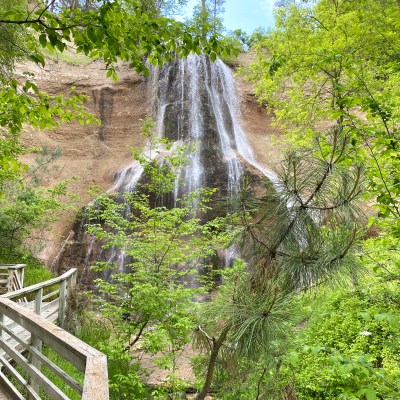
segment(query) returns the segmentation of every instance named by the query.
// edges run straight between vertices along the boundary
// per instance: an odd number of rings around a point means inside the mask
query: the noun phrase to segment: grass
[[[70,363],[63,358],[57,353],[53,350],[47,347],[43,347],[43,355],[45,356],[60,368],[68,375],[74,379],[80,384],[83,385],[84,377],[84,373],[80,371]],[[64,393],[72,400],[77,400],[81,399],[81,396],[61,379],[44,366],[42,368],[42,373],[54,384]],[[43,395],[41,392],[41,399],[50,399],[43,391]]]
[[[43,346],[42,354],[50,360],[60,368],[68,375],[74,379],[83,386],[84,377],[84,373],[80,371],[70,363],[61,357],[60,355],[50,348]],[[45,365],[42,365],[41,372],[56,386],[66,395],[72,400],[80,400],[82,396],[74,390],[55,374],[48,369]],[[6,371],[4,371],[6,375],[22,395],[27,398],[28,394],[25,388],[14,378]],[[18,365],[14,365],[15,370],[27,381],[29,382],[28,374]],[[40,398],[44,400],[51,400],[52,398],[42,389],[40,389]]]
[[[103,320],[97,320],[93,317],[89,316],[85,321],[80,328],[75,334],[81,340],[93,347],[99,349],[99,343],[106,343],[110,339],[112,327]]]
[[[32,257],[25,257],[27,258],[21,262],[26,264],[25,270],[24,287],[31,286],[31,285],[45,281],[55,277],[55,275],[47,269],[47,267],[38,260]]]
[[[9,264],[26,264],[25,270],[24,283],[24,287],[31,286],[31,285],[45,281],[55,277],[55,275],[51,272],[48,269],[42,262],[35,258],[29,255],[15,255],[12,257],[5,257],[7,258],[0,257],[0,263]]]
[[[82,65],[82,66],[90,64],[93,60],[89,57],[85,56],[84,54],[78,53],[71,49],[67,49],[61,52],[54,50],[49,50],[48,48],[44,48],[42,51],[45,57],[52,59],[56,61],[61,61],[71,65]]]

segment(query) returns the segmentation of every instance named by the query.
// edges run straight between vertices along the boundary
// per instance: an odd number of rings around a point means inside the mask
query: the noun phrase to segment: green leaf
[[[370,388],[363,388],[357,392],[357,395],[360,396],[364,395],[366,398],[366,400],[376,400],[377,398],[377,394],[375,390]]]
[[[47,38],[46,33],[45,35],[44,33],[39,36],[39,41],[42,47],[46,47],[47,43]]]
[[[115,83],[119,82],[118,81],[118,75],[116,71],[114,70],[113,69],[112,78]]]
[[[65,50],[66,46],[63,42],[59,41],[58,41],[56,45],[56,48],[61,52],[63,52]]]

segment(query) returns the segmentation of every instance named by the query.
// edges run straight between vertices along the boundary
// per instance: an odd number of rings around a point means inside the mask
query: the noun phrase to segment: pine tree
[[[347,165],[346,160],[350,150],[350,139],[339,125],[331,128],[325,136],[319,135],[314,139],[318,153],[312,148],[288,151],[277,180],[272,184],[266,180],[262,199],[254,199],[249,186],[244,188],[240,203],[244,229],[241,248],[243,257],[247,260],[248,267],[238,267],[228,274],[215,302],[207,305],[198,330],[198,336],[204,348],[209,350],[207,374],[203,388],[196,399],[203,400],[210,389],[214,374],[220,360],[247,365],[242,377],[251,371],[249,361],[256,362],[261,359],[271,360],[279,353],[288,337],[296,295],[321,285],[356,279],[360,266],[356,254],[356,245],[362,231],[362,213],[357,204],[363,188],[363,168],[361,164]]]

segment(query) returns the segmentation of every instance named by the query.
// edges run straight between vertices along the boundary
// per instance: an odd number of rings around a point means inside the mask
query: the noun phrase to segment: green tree
[[[177,170],[185,161],[184,155],[188,149],[184,147],[176,150],[173,155],[163,157],[162,162],[135,150],[135,157],[144,167],[144,175],[135,192],[123,195],[124,203],[117,198],[104,195],[97,199],[91,213],[92,222],[88,227],[88,232],[103,242],[103,247],[122,250],[129,261],[128,271],[115,270],[111,280],[97,279],[96,286],[102,296],[97,298],[98,308],[102,316],[113,322],[112,341],[103,349],[111,355],[120,350],[120,357],[131,357],[131,363],[138,358],[132,349],[140,343],[140,349],[152,355],[159,368],[170,371],[169,390],[176,390],[176,358],[189,342],[195,326],[194,314],[200,303],[193,301],[200,295],[205,295],[207,287],[202,282],[208,276],[198,277],[199,271],[212,271],[209,261],[217,250],[227,247],[233,240],[236,231],[227,231],[227,220],[220,218],[201,224],[201,215],[208,210],[213,191],[204,189],[197,193],[190,193],[177,201],[178,207],[170,209],[162,205],[162,198],[173,190]],[[160,152],[160,146],[170,146],[167,141],[157,139],[154,133],[154,123],[148,118],[143,127],[145,136],[149,140],[152,152]],[[101,262],[96,265],[97,272],[117,267]],[[112,376],[112,390],[117,390],[118,382],[124,378],[120,375]],[[129,392],[119,388],[118,398],[131,398]],[[128,205],[131,215],[127,219],[123,211]]]
[[[255,84],[259,99],[274,110],[279,125],[290,134],[291,139],[299,143],[304,143],[316,132],[329,125],[339,124],[349,135],[354,150],[351,162],[364,161],[369,182],[368,193],[379,207],[379,216],[392,219],[392,227],[397,235],[399,221],[398,148],[397,133],[399,129],[399,77],[398,58],[399,38],[397,34],[400,11],[397,1],[365,1],[357,2],[321,0],[315,3],[291,4],[276,10],[277,26],[259,44],[259,60],[248,74]]]
[[[38,253],[42,248],[44,241],[44,232],[49,231],[49,224],[55,221],[62,211],[74,209],[76,197],[68,192],[68,181],[63,181],[50,188],[41,186],[47,174],[56,167],[54,163],[61,153],[58,149],[51,151],[45,148],[33,150],[37,155],[34,164],[30,165],[24,173],[12,176],[2,182],[2,194],[0,198],[0,260],[4,263],[12,263]]]
[[[94,10],[100,5],[101,1],[97,0],[57,0],[53,1],[49,0],[45,0],[44,5],[49,7],[50,10],[54,12],[60,11],[64,8],[72,10],[75,9],[79,9],[85,11]]]
[[[157,15],[161,15],[173,17],[181,13],[182,9],[188,2],[188,0],[141,0],[143,5],[147,10],[155,12]]]
[[[218,22],[217,17],[222,14],[225,10],[223,6],[225,2],[225,0],[212,0],[211,4],[209,6],[212,12],[212,15],[214,32],[215,34],[217,30],[217,26]],[[204,7],[205,0],[202,0],[202,6]]]
[[[248,41],[248,47],[251,48],[258,43],[263,40],[266,34],[266,30],[264,28],[260,27],[258,28],[256,28],[250,36],[249,40]]]
[[[187,23],[192,26],[195,32],[201,35],[202,38],[205,39],[216,35],[222,33],[224,29],[222,21],[220,14],[224,12],[223,4],[226,1],[222,0],[202,0],[197,4],[196,4],[193,10],[193,17]]]
[[[365,0],[358,2],[320,0],[316,2],[286,2],[276,12],[277,26],[258,43],[258,60],[247,73],[254,83],[260,101],[274,111],[278,124],[286,133],[287,140],[306,147],[317,131],[322,138],[333,128],[342,131],[348,142],[346,146],[349,150],[341,163],[344,169],[362,162],[367,177],[365,196],[378,211],[376,216],[370,219],[370,224],[379,224],[381,231],[365,246],[361,261],[372,269],[379,282],[379,270],[388,271],[390,276],[379,290],[366,284],[358,286],[351,294],[335,294],[341,299],[327,305],[328,311],[336,319],[339,330],[335,331],[323,314],[318,322],[314,320],[301,338],[301,353],[288,362],[295,368],[286,372],[290,375],[295,370],[298,374],[299,393],[306,398],[398,398],[395,377],[380,363],[384,359],[389,365],[397,355],[397,348],[385,348],[386,338],[396,336],[391,324],[399,319],[393,296],[379,292],[387,285],[396,287],[397,273],[393,273],[393,266],[390,254],[398,241],[399,223],[398,160],[399,102],[398,21],[400,9],[397,1],[373,1]],[[317,364],[322,370],[315,385],[309,382],[311,371]],[[354,332],[363,326],[370,326],[374,337],[364,337]],[[317,143],[314,150],[319,153],[324,152],[324,145]],[[353,337],[338,338],[347,329]],[[372,259],[365,259],[373,248]],[[340,321],[345,325],[341,334]],[[297,368],[304,368],[303,375]],[[323,337],[328,328],[331,332]]]
[[[250,43],[250,38],[248,34],[244,31],[241,29],[237,29],[233,31],[232,31],[229,36],[231,36],[236,39],[241,43],[243,50],[248,50]]]
[[[4,263],[13,263],[16,259],[31,254],[37,253],[43,243],[42,231],[49,229],[48,225],[55,220],[58,212],[71,208],[73,205],[73,197],[67,192],[67,182],[63,182],[51,188],[46,188],[27,185],[22,181],[12,180],[3,185],[3,195],[0,199],[0,260]]]
[[[9,78],[15,62],[25,57],[29,51],[24,42],[24,33],[22,29],[14,26],[8,26],[1,24],[0,47],[0,76],[1,80]],[[22,1],[12,0],[3,1],[0,7],[0,17],[14,10],[22,11],[27,2]]]
[[[303,300],[307,307],[312,304],[312,312],[308,309],[309,320],[292,345],[292,350],[284,357],[279,384],[282,388],[289,381],[295,382],[296,391],[299,397],[306,399],[322,398],[327,399],[353,398],[358,399],[395,399],[399,397],[400,385],[400,371],[398,361],[400,354],[398,325],[400,321],[399,277],[399,254],[395,251],[398,241],[392,238],[368,239],[362,259],[370,272],[361,279],[358,285],[350,290],[340,289],[334,292],[326,293],[313,299],[308,296]]]

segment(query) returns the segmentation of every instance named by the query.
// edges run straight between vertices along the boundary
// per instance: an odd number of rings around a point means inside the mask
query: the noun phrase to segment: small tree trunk
[[[206,27],[207,21],[207,13],[206,0],[201,0],[201,21],[202,19],[201,35],[203,39],[206,39],[207,35],[207,31]]]
[[[224,328],[224,329],[218,339],[212,338],[212,347],[209,361],[207,371],[206,379],[202,389],[198,396],[197,395],[196,400],[204,400],[208,393],[210,389],[213,378],[216,363],[219,352],[220,349],[226,339],[228,333],[231,328],[232,327],[228,326]]]
[[[283,390],[284,399],[287,400],[298,400],[298,398],[293,388],[289,385],[287,385]]]
[[[213,23],[214,31],[214,35],[216,35],[216,24],[217,8],[217,0],[214,0],[214,18]]]

